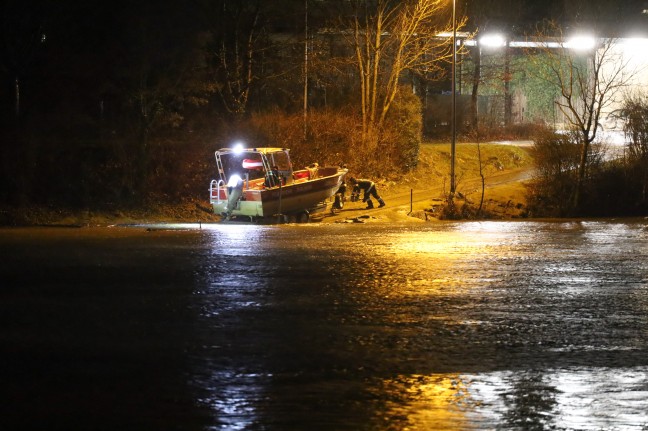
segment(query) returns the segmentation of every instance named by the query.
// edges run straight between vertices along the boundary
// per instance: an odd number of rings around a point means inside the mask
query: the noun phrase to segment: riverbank
[[[478,146],[474,144],[457,144],[455,171],[457,177],[455,202],[458,218],[463,214],[472,214],[473,218],[490,219],[506,219],[523,218],[527,216],[526,190],[525,183],[532,177],[533,161],[529,153],[530,143],[515,145],[500,143],[485,143]],[[446,202],[450,187],[450,144],[424,144],[419,155],[419,166],[398,181],[377,181],[377,189],[387,203],[385,207],[366,210],[366,203],[346,201],[345,207],[339,214],[314,217],[321,222],[367,222],[371,221],[400,222],[417,222],[438,220],[445,211]],[[479,215],[474,214],[482,203]]]
[[[486,143],[479,146],[475,144],[457,144],[455,167],[457,197],[455,201],[460,209],[466,203],[471,210],[478,208],[483,195],[481,218],[504,219],[524,217],[526,212],[525,189],[524,182],[531,177],[532,161],[527,145],[509,145],[498,143]],[[450,144],[423,144],[420,151],[418,167],[400,179],[385,179],[376,181],[378,190],[387,203],[387,207],[367,210],[362,202],[347,202],[343,211],[333,216],[327,212],[313,216],[313,221],[329,223],[365,221],[404,222],[432,221],[439,218],[449,192],[450,162]],[[153,204],[143,208],[98,211],[93,209],[73,210],[32,206],[16,208],[0,208],[0,226],[105,226],[118,224],[184,222],[218,222],[220,217],[212,213],[207,200],[188,199],[174,204]],[[480,175],[480,165],[483,181]]]

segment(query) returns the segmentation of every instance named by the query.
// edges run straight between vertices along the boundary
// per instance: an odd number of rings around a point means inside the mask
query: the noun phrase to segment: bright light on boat
[[[233,146],[233,150],[235,154],[241,154],[243,151],[244,147],[242,142],[235,142]]]
[[[227,187],[236,187],[241,181],[242,183],[242,179],[239,175],[235,174],[231,176],[227,184]]]

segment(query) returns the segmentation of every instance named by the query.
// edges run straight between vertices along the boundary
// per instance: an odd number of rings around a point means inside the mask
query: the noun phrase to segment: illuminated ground
[[[399,182],[378,182],[378,191],[388,204],[385,208],[365,210],[366,205],[361,202],[347,202],[343,211],[334,216],[328,215],[320,219],[323,222],[340,222],[349,221],[362,216],[361,221],[404,221],[419,222],[425,220],[432,221],[436,218],[431,210],[442,205],[449,192],[450,146],[442,144],[427,144],[422,147],[419,166]],[[484,176],[484,190],[483,209],[488,211],[492,217],[505,219],[518,217],[523,214],[526,206],[524,182],[532,176],[532,161],[527,150],[528,146],[517,146],[497,144],[481,144],[482,172]],[[465,197],[473,206],[478,206],[482,196],[482,184],[479,172],[479,159],[476,144],[459,144],[457,148],[456,158],[457,192]],[[466,199],[457,199],[458,204],[463,204]]]

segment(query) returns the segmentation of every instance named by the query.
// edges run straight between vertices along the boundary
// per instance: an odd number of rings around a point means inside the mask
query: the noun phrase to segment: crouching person
[[[353,193],[358,194],[361,190],[364,192],[363,197],[363,202],[367,202],[367,209],[375,208],[371,199],[372,195],[379,203],[379,207],[385,206],[385,203],[378,193],[374,182],[369,180],[363,179],[357,179],[352,176],[349,180],[350,184],[353,185]]]

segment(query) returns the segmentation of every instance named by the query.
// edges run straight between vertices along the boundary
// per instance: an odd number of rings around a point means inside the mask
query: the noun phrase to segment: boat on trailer
[[[299,170],[294,170],[290,158],[289,149],[272,147],[250,148],[221,148],[215,152],[216,163],[218,172],[218,179],[211,180],[209,190],[211,203],[214,212],[222,216],[224,220],[247,218],[251,220],[282,216],[300,222],[307,222],[312,212],[326,208],[327,200],[336,193],[343,181],[348,169],[341,167],[321,167],[316,163]]]

